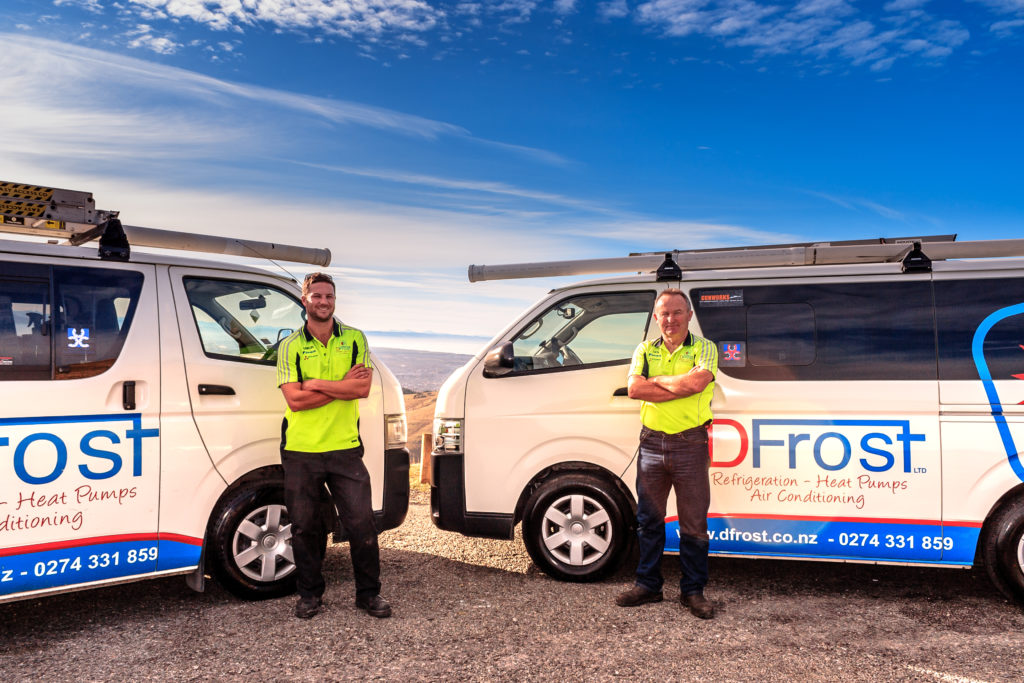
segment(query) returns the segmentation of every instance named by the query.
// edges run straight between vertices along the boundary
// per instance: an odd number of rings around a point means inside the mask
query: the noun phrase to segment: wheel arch
[[[985,562],[983,549],[985,541],[992,532],[992,529],[995,519],[1004,508],[1012,504],[1018,500],[1024,500],[1024,483],[1020,483],[1010,489],[1000,496],[990,508],[985,517],[978,538],[974,562],[976,566],[983,566]]]
[[[532,495],[546,482],[556,476],[566,473],[584,473],[593,474],[601,478],[611,485],[622,497],[628,504],[632,513],[632,519],[635,519],[637,504],[630,491],[620,478],[604,467],[586,461],[568,461],[549,466],[537,473],[524,488],[520,495],[516,505],[513,525],[522,521],[525,508]]]

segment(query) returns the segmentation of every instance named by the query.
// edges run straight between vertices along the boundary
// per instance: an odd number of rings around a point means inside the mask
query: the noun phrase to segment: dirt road
[[[329,549],[328,609],[308,622],[291,617],[294,597],[258,603],[241,603],[214,584],[203,594],[192,593],[177,577],[0,606],[0,670],[5,680],[67,681],[358,680],[704,680],[709,681],[794,680],[1020,681],[1024,676],[1024,660],[1020,653],[1024,612],[995,593],[982,572],[809,563],[712,559],[709,595],[719,607],[718,619],[702,623],[681,610],[672,589],[663,603],[632,609],[614,607],[613,597],[632,583],[628,567],[604,583],[583,585],[556,582],[532,569],[522,543],[468,539],[434,529],[422,493],[403,526],[382,536],[385,593],[396,609],[393,619],[376,620],[354,609],[347,545]],[[679,578],[671,557],[666,557],[669,590]]]

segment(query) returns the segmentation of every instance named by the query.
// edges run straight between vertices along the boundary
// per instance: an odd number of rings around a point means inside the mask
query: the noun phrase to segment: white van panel
[[[158,551],[173,554],[173,541],[165,548],[158,536],[160,469],[160,365],[153,362],[153,348],[159,337],[155,267],[143,264],[70,262],[36,257],[31,263],[140,272],[144,278],[131,326],[115,363],[101,374],[76,379],[4,382],[3,416],[0,420],[0,599],[5,595],[146,574],[157,570]],[[125,382],[135,382],[135,408],[126,408],[123,399]],[[55,344],[90,344],[87,340],[77,342],[57,331]],[[5,260],[20,260],[5,254]]]

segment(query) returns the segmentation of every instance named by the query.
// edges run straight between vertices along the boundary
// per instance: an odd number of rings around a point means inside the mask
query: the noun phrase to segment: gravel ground
[[[708,592],[719,609],[716,620],[701,622],[679,608],[676,590],[666,590],[666,602],[632,609],[616,608],[613,596],[631,585],[630,566],[599,584],[568,584],[551,580],[533,568],[520,539],[513,542],[470,539],[433,528],[424,494],[417,493],[404,526],[381,535],[384,593],[396,610],[393,619],[375,620],[354,608],[347,544],[329,548],[327,608],[311,621],[293,619],[294,597],[255,603],[240,602],[212,583],[204,594],[191,593],[180,576],[0,606],[0,670],[4,680],[76,681],[343,680],[599,680],[612,679],[742,681],[808,680],[1017,681],[1024,679],[1020,646],[1024,612],[992,589],[983,572],[813,563],[712,559]],[[667,589],[677,586],[678,572],[671,557],[666,558]]]

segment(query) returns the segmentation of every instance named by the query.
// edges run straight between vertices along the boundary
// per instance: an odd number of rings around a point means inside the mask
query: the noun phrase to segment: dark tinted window
[[[0,262],[0,380],[74,379],[100,374],[114,364],[124,343],[141,290],[143,276],[139,272],[99,268],[55,267]]]
[[[86,268],[54,267],[55,327],[55,379],[72,379],[97,375],[111,367],[120,354],[138,302],[144,275],[134,271]]]
[[[993,380],[1010,379],[1024,372],[1024,298],[1024,278],[1000,278],[957,281],[939,281],[935,283],[936,311],[939,346],[939,366],[940,378],[946,380],[974,380],[979,378],[972,346],[975,336],[979,336],[981,359],[988,367]],[[989,330],[979,330],[988,318]]]
[[[936,353],[930,282],[910,281],[765,286],[724,289],[696,289],[693,293],[702,334],[719,344],[720,358],[724,357],[723,344],[740,345],[742,361],[720,362],[721,371],[730,376],[752,380],[839,380],[936,379]]]
[[[13,263],[0,263],[0,380],[24,380],[49,379],[51,375],[51,350],[49,288],[49,271],[47,267]]]
[[[751,365],[760,366],[810,365],[815,360],[815,325],[813,308],[805,303],[795,304],[764,304],[751,306],[747,309],[748,361]]]

